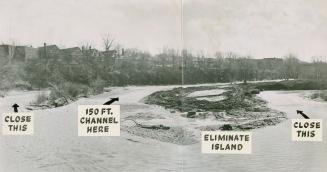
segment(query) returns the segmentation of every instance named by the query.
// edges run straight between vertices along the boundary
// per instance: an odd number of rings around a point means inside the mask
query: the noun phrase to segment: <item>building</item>
[[[113,58],[117,56],[117,51],[115,50],[107,50],[109,51],[105,51],[101,52],[101,56],[104,58],[112,58],[113,56]]]
[[[73,64],[75,64],[82,59],[84,55],[82,51],[79,47],[75,47],[71,48],[63,49],[62,50],[65,60]]]
[[[107,62],[108,63],[114,64],[115,59],[119,57],[116,50],[102,51],[97,50],[89,48],[90,49],[80,49],[79,47],[75,47],[63,49],[61,49],[56,45],[47,45],[44,42],[44,46],[36,48],[25,46],[4,45],[0,45],[0,61],[2,64],[14,62],[24,62],[27,60],[38,59],[42,59],[59,61],[70,64],[78,64],[84,58],[94,58],[98,60]]]
[[[35,59],[38,59],[39,57],[38,49],[36,48],[29,47],[25,46],[16,46],[15,48],[14,55],[13,59],[16,61],[23,61]]]
[[[39,47],[38,49],[39,57],[42,59],[52,59],[59,60],[59,61],[63,59],[64,55],[63,51],[60,49],[55,45],[47,45],[45,43],[43,47]]]
[[[90,48],[89,49],[85,48],[83,48],[82,51],[83,55],[87,57],[100,57],[101,56],[101,52],[99,50]]]
[[[24,46],[5,45],[0,45],[0,58],[1,60],[5,60],[11,62],[23,62],[27,60],[39,58],[38,49],[30,47]]]
[[[4,45],[0,45],[0,58],[3,59],[8,59],[10,55],[12,58],[13,54],[14,46],[10,45],[7,45],[3,44]]]

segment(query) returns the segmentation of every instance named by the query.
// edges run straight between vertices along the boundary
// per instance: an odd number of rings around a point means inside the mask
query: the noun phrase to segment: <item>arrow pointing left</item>
[[[305,119],[310,119],[307,115],[302,112],[304,111],[298,110],[297,109],[297,114],[301,114]]]

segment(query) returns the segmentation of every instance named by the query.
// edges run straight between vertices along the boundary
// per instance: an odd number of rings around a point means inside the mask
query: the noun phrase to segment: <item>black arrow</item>
[[[18,113],[18,109],[19,105],[15,103],[12,107],[14,108],[14,112],[17,113]]]
[[[297,114],[301,114],[305,119],[310,119],[307,115],[302,112],[304,111],[298,110],[297,109]]]
[[[115,98],[110,98],[112,99],[107,102],[103,104],[105,105],[109,105],[116,101],[119,101],[119,98],[117,97]]]

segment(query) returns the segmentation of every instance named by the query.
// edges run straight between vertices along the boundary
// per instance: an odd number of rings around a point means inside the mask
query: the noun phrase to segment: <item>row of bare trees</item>
[[[95,54],[89,53],[92,48],[91,43],[87,43],[82,46],[82,52],[85,53],[78,63],[73,65],[68,65],[64,62],[53,62],[44,66],[41,61],[35,61],[26,65],[27,75],[27,80],[33,84],[41,87],[45,87],[47,82],[43,82],[42,79],[64,81],[85,85],[88,87],[92,86],[95,82],[105,83],[107,85],[134,85],[151,84],[155,85],[162,84],[178,84],[182,83],[189,84],[197,83],[247,81],[253,80],[276,79],[310,79],[323,80],[327,79],[326,59],[322,57],[317,57],[313,58],[312,63],[301,62],[296,56],[290,54],[281,59],[276,58],[258,59],[254,59],[250,56],[241,56],[234,53],[216,53],[214,57],[208,58],[204,52],[193,53],[187,50],[180,50],[164,48],[161,53],[155,55],[136,49],[126,49],[122,58],[117,60],[111,57],[105,58],[104,61],[97,59]],[[105,51],[111,51],[115,50],[121,52],[122,48],[120,44],[115,42],[113,35],[107,34],[102,39],[102,43]],[[11,49],[9,55],[14,56],[15,50]]]

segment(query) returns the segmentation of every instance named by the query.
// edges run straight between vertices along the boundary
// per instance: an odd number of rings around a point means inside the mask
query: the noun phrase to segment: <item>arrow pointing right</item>
[[[107,102],[103,104],[105,105],[109,105],[116,101],[119,101],[119,98],[117,97],[115,98],[110,98],[112,99]]]

